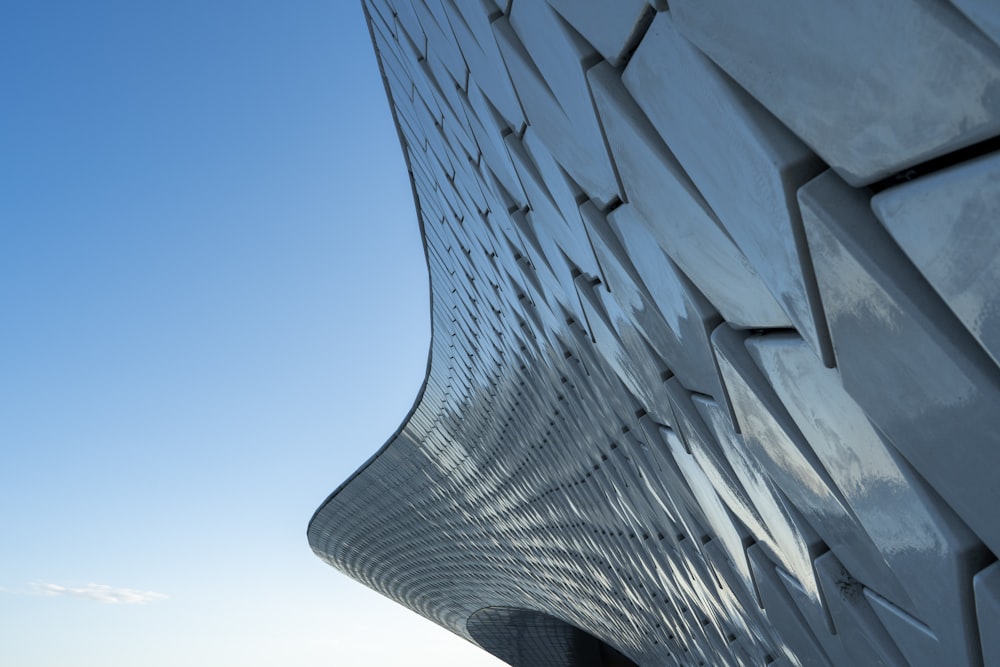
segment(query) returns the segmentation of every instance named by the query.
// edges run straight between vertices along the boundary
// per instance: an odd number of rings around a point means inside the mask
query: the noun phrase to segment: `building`
[[[397,434],[318,509],[307,530],[311,548],[331,565],[515,665],[1000,665],[1000,483],[1000,17],[992,0],[765,0],[591,0],[366,0],[366,13],[413,184],[431,277],[433,334],[427,381]]]

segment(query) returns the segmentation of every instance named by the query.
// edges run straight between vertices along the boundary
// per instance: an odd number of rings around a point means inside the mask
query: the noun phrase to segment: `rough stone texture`
[[[998,665],[1000,484],[1000,315],[1000,166],[1000,50],[992,4],[975,0],[851,0],[840,4],[706,0],[636,1],[367,0],[365,6],[413,184],[431,278],[433,332],[427,383],[398,433],[318,509],[307,532],[313,550],[330,564],[515,665]]]

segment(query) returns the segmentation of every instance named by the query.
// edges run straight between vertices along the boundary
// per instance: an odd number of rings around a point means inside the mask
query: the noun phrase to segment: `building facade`
[[[518,667],[574,665],[1000,665],[1000,235],[1000,11],[992,0],[764,0],[365,0],[366,13],[413,184],[430,275],[433,332],[427,378],[415,405],[395,436],[318,509],[307,530],[316,555],[348,574]]]

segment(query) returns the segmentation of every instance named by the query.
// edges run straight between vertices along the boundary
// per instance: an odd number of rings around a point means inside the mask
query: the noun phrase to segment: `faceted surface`
[[[307,531],[314,552],[332,565],[516,666],[805,665],[999,665],[1000,553],[1000,367],[1000,162],[1000,57],[993,4],[974,0],[852,0],[834,3],[708,0],[634,1],[368,0],[365,6],[414,187],[431,280],[433,332],[426,385],[396,435],[318,509]]]

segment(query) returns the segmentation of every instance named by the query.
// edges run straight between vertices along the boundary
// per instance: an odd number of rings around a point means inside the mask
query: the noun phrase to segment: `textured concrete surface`
[[[854,0],[838,3],[714,0],[639,1],[367,0],[365,6],[414,187],[431,280],[433,333],[426,386],[397,434],[319,508],[308,528],[309,545],[325,561],[515,665],[999,665],[1000,553],[1000,409],[1000,233],[1000,51],[994,5],[974,0]]]

